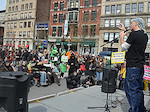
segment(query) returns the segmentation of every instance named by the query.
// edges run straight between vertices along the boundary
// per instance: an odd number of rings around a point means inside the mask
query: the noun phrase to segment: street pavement
[[[58,94],[60,92],[67,90],[66,83],[66,79],[61,79],[60,82],[61,86],[59,86],[55,83],[52,84],[48,86],[40,86],[42,87],[32,86],[30,89],[30,93],[29,91],[28,98],[29,100],[34,99],[40,97],[47,96],[45,95]]]
[[[105,108],[89,109],[86,107],[104,107],[106,103],[106,98],[107,94],[102,92],[101,91],[101,87],[99,86],[92,86],[94,87],[84,88],[82,90],[76,91],[70,91],[69,93],[58,96],[57,95],[54,97],[42,100],[40,100],[37,102],[29,103],[29,112],[104,112],[105,110]],[[115,93],[111,94],[110,93],[108,98],[109,98],[108,102],[110,109],[111,112],[127,112],[129,107],[124,91],[120,90],[117,89]],[[147,108],[150,108],[150,98],[147,91],[146,93],[145,91],[145,104]]]

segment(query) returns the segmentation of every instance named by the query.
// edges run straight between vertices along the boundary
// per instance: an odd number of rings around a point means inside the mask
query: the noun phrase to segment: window
[[[16,0],[16,3],[20,2],[18,1],[20,0]]]
[[[12,21],[14,19],[14,15],[12,13],[11,18]]]
[[[12,37],[13,36],[11,31],[10,33],[10,37]]]
[[[115,5],[112,5],[111,8],[111,14],[115,14]]]
[[[110,33],[109,36],[109,41],[115,40],[114,39],[114,33]]]
[[[18,17],[17,13],[16,15],[15,13],[15,19],[19,18]]]
[[[32,18],[32,12],[29,12],[29,18]]]
[[[130,23],[130,19],[125,19],[125,27],[129,27]]]
[[[14,23],[14,28],[17,28],[17,23]]]
[[[150,27],[150,18],[148,18],[147,21],[147,26]]]
[[[150,1],[148,4],[148,10],[150,13]]]
[[[63,14],[59,14],[59,23],[62,23],[63,21]]]
[[[23,28],[23,22],[20,22],[20,28]]]
[[[114,36],[115,41],[113,42],[118,43],[119,33],[114,33],[115,37]]]
[[[8,22],[7,24],[7,29],[11,28],[10,27],[10,24]]]
[[[108,33],[104,33],[104,42],[108,42],[109,40],[109,34]]]
[[[15,3],[15,0],[13,0],[13,3]]]
[[[134,3],[132,5],[132,11],[133,13],[137,12],[137,5],[138,4]]]
[[[113,27],[115,26],[115,21],[116,20],[112,19],[110,21],[110,26]]]
[[[83,22],[84,21],[88,21],[89,19],[89,12],[84,12]]]
[[[20,19],[23,19],[23,13],[20,14]]]
[[[54,3],[54,11],[58,11],[58,3]]]
[[[26,37],[26,31],[23,31],[23,37]]]
[[[33,3],[30,3],[29,8],[30,9],[34,8],[33,7]]]
[[[16,6],[15,10],[18,11],[18,6]]]
[[[126,13],[130,13],[130,4],[126,4]]]
[[[9,4],[13,3],[12,2],[12,0],[9,0]]]
[[[53,23],[56,23],[57,21],[57,14],[53,16]]]
[[[19,31],[19,37],[22,37],[22,31]]]
[[[24,10],[24,4],[21,5],[21,10]]]
[[[12,11],[14,11],[14,5],[12,8]]]
[[[74,6],[74,1],[72,0],[70,2],[70,8],[73,8]]]
[[[30,37],[31,32],[29,30],[27,33],[27,37]]]
[[[13,24],[12,22],[10,28],[13,29]]]
[[[143,3],[139,3],[138,6],[138,12],[143,12]]]
[[[93,21],[97,19],[97,12],[96,11],[92,11],[91,16],[91,20],[93,20]]]
[[[116,19],[116,27],[119,27],[120,25],[120,21],[121,23],[120,19]]]
[[[85,0],[85,7],[89,7],[90,3],[90,0]]]
[[[69,12],[69,21],[72,21],[73,19],[73,12]]]
[[[92,0],[92,6],[97,6],[97,0]]]
[[[53,27],[52,30],[52,35],[53,37],[56,36],[56,27]]]
[[[10,20],[10,15],[8,15],[8,20]]]
[[[83,26],[83,35],[85,38],[88,34],[88,26]]]
[[[58,27],[58,35],[59,37],[62,36],[62,27]]]
[[[27,26],[27,22],[24,22],[24,28],[28,27]]]
[[[105,21],[105,27],[109,27],[109,20],[107,18]]]
[[[78,12],[75,12],[75,15],[74,20],[77,21],[78,21]]]
[[[6,33],[7,37],[9,37],[9,32]]]
[[[92,25],[91,27],[90,36],[95,36],[96,30],[96,25]]]
[[[106,14],[110,14],[110,6],[106,6],[106,10],[105,8],[106,11]]]
[[[121,13],[121,4],[118,4],[117,7],[117,13]]]
[[[14,31],[13,33],[13,37],[14,39],[16,35],[16,31]]]
[[[8,11],[11,12],[11,7],[9,7]]]
[[[64,2],[60,2],[60,10],[64,10]]]
[[[27,19],[27,11],[25,14],[25,19]]]
[[[32,27],[31,26],[31,21],[29,21],[28,24],[28,28]]]
[[[28,4],[25,4],[25,10],[28,10]]]

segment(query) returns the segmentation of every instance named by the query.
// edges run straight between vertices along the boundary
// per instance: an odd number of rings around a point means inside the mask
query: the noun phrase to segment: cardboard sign
[[[124,63],[125,57],[125,52],[113,52],[111,56],[111,62],[112,64],[119,63]]]
[[[144,74],[143,78],[150,81],[150,66],[145,66],[144,70]]]
[[[62,56],[61,59],[62,62],[68,62],[68,56]]]

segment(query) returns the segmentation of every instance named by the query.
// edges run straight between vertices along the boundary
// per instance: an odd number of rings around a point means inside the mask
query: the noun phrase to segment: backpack
[[[85,65],[83,64],[81,65],[80,66],[81,71],[85,71]]]

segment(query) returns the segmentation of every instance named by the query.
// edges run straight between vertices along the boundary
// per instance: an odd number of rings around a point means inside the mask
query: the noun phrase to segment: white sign
[[[65,20],[64,31],[64,35],[67,35],[68,29],[68,20]]]
[[[62,62],[68,62],[68,56],[62,56],[61,59]]]

